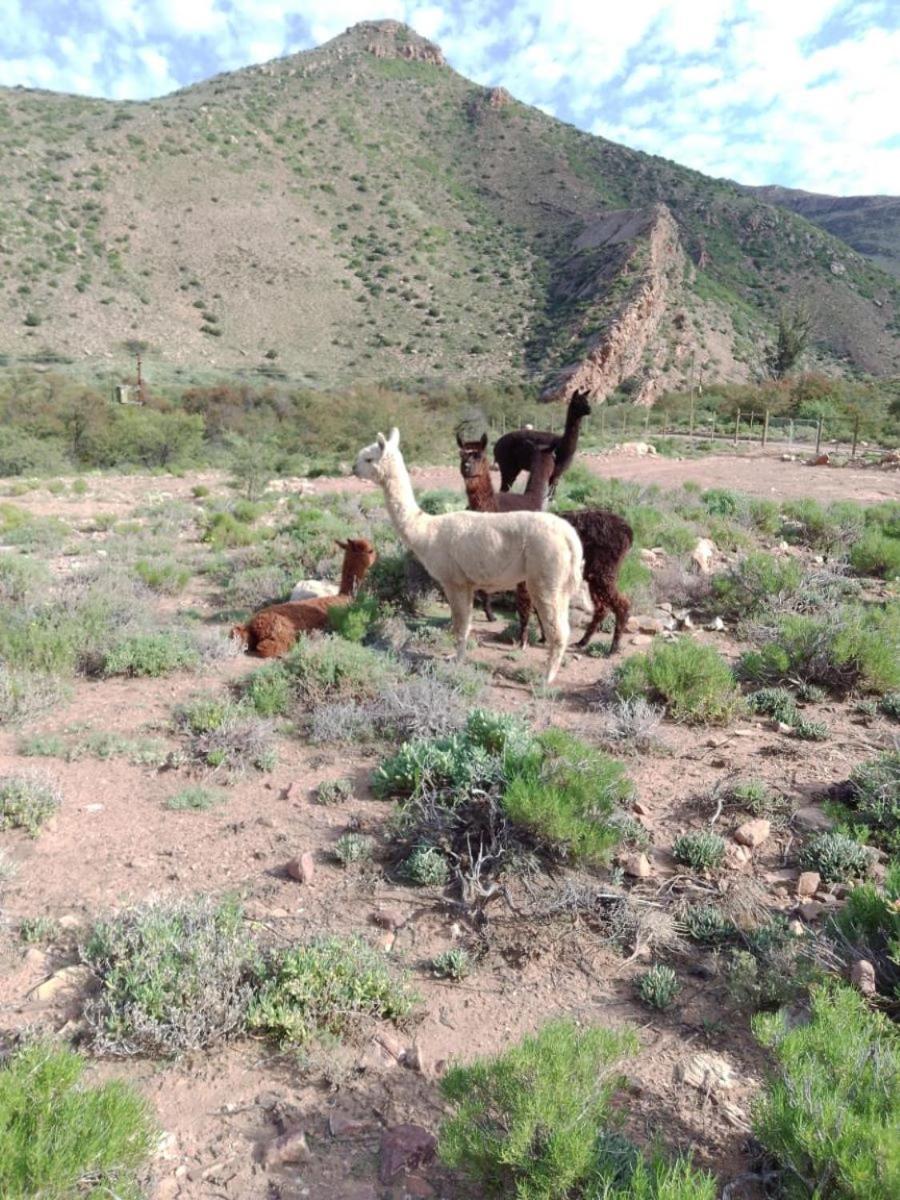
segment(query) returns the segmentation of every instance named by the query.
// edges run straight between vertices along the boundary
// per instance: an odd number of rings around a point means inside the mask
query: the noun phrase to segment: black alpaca
[[[568,405],[564,432],[560,435],[548,431],[522,430],[511,431],[499,438],[494,447],[494,458],[500,469],[501,481],[500,492],[508,492],[520,473],[530,469],[534,450],[538,446],[553,447],[556,465],[550,480],[550,496],[554,494],[559,479],[571,464],[575,454],[582,420],[591,413],[587,389],[573,393]]]

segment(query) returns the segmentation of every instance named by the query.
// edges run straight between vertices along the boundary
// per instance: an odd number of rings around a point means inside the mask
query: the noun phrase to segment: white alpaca
[[[360,451],[353,471],[357,476],[379,483],[384,492],[387,508],[400,537],[444,591],[449,603],[458,661],[465,656],[475,590],[504,591],[524,581],[540,618],[547,638],[549,654],[546,679],[549,684],[559,669],[569,638],[569,603],[582,584],[582,550],[580,540],[571,525],[552,514],[528,511],[490,513],[463,511],[434,516],[426,514],[417,505],[399,446],[399,432],[394,428],[387,440],[380,432],[376,442]]]

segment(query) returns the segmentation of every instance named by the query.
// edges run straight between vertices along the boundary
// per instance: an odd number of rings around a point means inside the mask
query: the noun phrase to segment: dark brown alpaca
[[[536,445],[552,448],[555,458],[555,468],[550,480],[550,496],[554,494],[558,481],[571,464],[575,454],[582,420],[591,413],[588,390],[582,390],[573,394],[568,405],[564,432],[560,435],[548,431],[516,430],[503,435],[494,445],[494,458],[500,469],[501,477],[501,492],[508,492],[520,473],[530,469],[533,450]]]
[[[574,527],[582,543],[584,555],[584,577],[589,589],[593,608],[592,617],[578,644],[586,647],[608,611],[615,614],[615,626],[610,653],[617,652],[631,608],[626,597],[619,592],[617,582],[620,567],[633,542],[633,531],[624,519],[610,511],[594,509],[558,514]],[[458,436],[461,466],[470,508],[479,511],[506,511],[529,506],[522,501],[530,500],[536,508],[543,507],[552,470],[548,461],[552,454],[552,447],[538,447],[533,452],[533,465],[528,487],[523,495],[495,493],[485,453],[487,439],[464,444]],[[516,596],[520,644],[525,646],[532,605],[525,585],[518,585]],[[494,620],[489,596],[483,595],[484,612],[488,620]]]
[[[339,595],[313,598],[270,606],[255,614],[247,624],[234,626],[231,634],[245,643],[249,652],[257,654],[261,657],[281,657],[289,652],[300,634],[326,628],[328,624],[328,611],[331,607],[349,604],[366,574],[377,558],[374,548],[366,539],[349,539],[337,544],[345,551]]]

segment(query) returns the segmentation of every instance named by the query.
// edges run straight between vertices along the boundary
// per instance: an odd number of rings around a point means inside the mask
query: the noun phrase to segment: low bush
[[[677,976],[673,969],[661,964],[655,964],[635,979],[635,989],[640,1000],[649,1007],[662,1011],[671,1007],[679,989]]]
[[[753,1028],[758,1040],[774,1054],[777,1065],[754,1109],[754,1134],[784,1170],[783,1182],[787,1195],[834,1200],[890,1200],[900,1194],[900,1164],[898,1118],[900,1111],[900,1058],[896,1033],[885,1016],[869,1010],[863,997],[847,987],[814,990],[809,1022],[791,1023],[785,1013],[754,1017]]]
[[[900,604],[893,602],[882,608],[845,605],[832,611],[814,616],[790,615],[782,617],[763,634],[764,644],[760,649],[747,652],[740,659],[739,674],[756,686],[792,684],[817,685],[839,694],[855,690],[877,693],[889,692],[900,686]]]
[[[82,957],[98,978],[101,991],[85,1005],[85,1017],[97,1048],[106,1053],[164,1055],[209,1046],[242,1031],[252,994],[250,983],[253,948],[244,930],[241,907],[230,900],[219,902],[202,898],[152,902],[129,909],[96,924],[82,949]]]
[[[359,938],[345,940],[328,938],[273,953],[258,969],[255,996],[249,1015],[249,1028],[270,1037],[280,1044],[302,1044],[322,1035],[341,1036],[367,1017],[400,1020],[412,1011],[417,998],[389,972],[385,957]]]
[[[183,591],[191,577],[190,569],[172,560],[164,559],[143,559],[136,562],[134,566],[135,575],[151,590],[167,595],[175,595]]]
[[[712,581],[712,589],[718,610],[733,618],[741,618],[770,611],[799,590],[803,577],[801,565],[795,559],[780,559],[763,552],[755,551],[748,554],[723,573],[715,576]]]
[[[166,808],[175,811],[203,811],[208,810],[223,802],[225,798],[222,791],[196,786],[183,789],[166,800]]]
[[[322,781],[315,790],[315,801],[324,806],[348,802],[353,796],[353,785],[349,779],[341,778],[334,780]]]
[[[394,553],[382,553],[369,572],[363,585],[363,594],[374,596],[380,604],[412,616],[419,615],[427,601],[438,594],[437,586],[418,561],[407,551],[401,550]]]
[[[900,579],[900,537],[888,536],[877,530],[870,530],[851,546],[849,558],[851,568],[855,574],[863,576],[873,576],[888,580]]]
[[[462,948],[451,948],[436,955],[431,962],[431,968],[434,975],[439,978],[448,979],[457,982],[469,976],[472,970],[472,960],[468,952]]]
[[[801,864],[804,870],[817,871],[826,883],[841,882],[864,877],[869,871],[872,861],[871,851],[846,834],[835,831],[814,835],[803,847],[800,857]]]
[[[271,663],[258,668],[243,683],[240,694],[259,716],[269,718],[287,714],[293,706],[295,699],[294,683],[290,673],[281,663]]]
[[[144,1193],[140,1185],[142,1171],[153,1152],[159,1136],[147,1102],[132,1088],[118,1080],[90,1086],[83,1082],[85,1059],[70,1050],[35,1040],[0,1061],[0,1194],[8,1200],[68,1200],[77,1196],[98,1200],[105,1196],[136,1200]]]
[[[599,1028],[580,1028],[568,1020],[555,1021],[492,1059],[450,1068],[441,1081],[441,1092],[455,1110],[440,1129],[439,1152],[443,1162],[466,1173],[475,1192],[488,1196],[516,1195],[524,1200],[561,1200],[578,1195],[588,1196],[587,1188],[597,1169],[597,1135],[612,1119],[611,1101],[623,1080],[613,1072],[618,1061],[638,1048],[632,1032],[615,1032]]]
[[[411,883],[420,886],[442,887],[448,883],[450,876],[450,869],[445,855],[435,846],[419,846],[401,863],[401,875]]]
[[[769,716],[774,720],[784,724],[794,725],[799,718],[799,714],[796,699],[790,691],[783,687],[770,687],[760,689],[751,693],[747,697],[747,702],[750,709],[756,713]]]
[[[61,681],[52,675],[36,674],[30,671],[11,670],[0,663],[0,725],[16,725],[30,720],[53,707],[64,697],[65,689]]]
[[[191,670],[199,665],[200,657],[194,641],[188,633],[174,630],[162,632],[132,634],[114,643],[109,651],[103,656],[100,671],[104,676],[157,677],[179,670]]]
[[[361,643],[370,632],[379,619],[381,611],[378,599],[372,595],[365,595],[356,598],[350,604],[330,606],[327,613],[330,630],[350,642]]]
[[[842,908],[834,915],[830,932],[839,947],[844,949],[850,963],[864,958],[873,964],[876,974],[876,982],[879,992],[891,1000],[900,1001],[900,860],[895,860],[887,870],[883,889],[869,881],[853,889]]]
[[[734,949],[725,962],[726,983],[732,998],[738,1005],[752,1012],[792,1003],[802,997],[810,986],[824,976],[816,961],[814,940],[795,936],[790,930],[786,919],[777,915],[743,936],[743,948]]]
[[[724,839],[711,831],[692,831],[680,835],[675,838],[672,845],[672,853],[676,860],[697,870],[713,870],[720,866],[724,859],[726,846]]]
[[[262,771],[272,770],[277,760],[277,753],[273,742],[274,732],[270,723],[256,714],[245,701],[236,702],[226,697],[196,696],[174,711],[175,726],[187,736],[189,756],[198,764],[236,774],[252,768]]]
[[[707,944],[714,944],[723,940],[734,930],[732,924],[717,904],[693,904],[686,909],[681,919],[686,935],[693,940]]]
[[[0,777],[0,830],[11,828],[21,828],[33,837],[37,836],[41,827],[57,810],[61,801],[61,792],[51,781],[30,775],[8,775]]]
[[[203,540],[215,550],[237,548],[250,546],[261,540],[274,535],[271,529],[255,529],[236,518],[233,514],[226,512],[217,512],[210,517],[203,535]]]
[[[860,764],[852,771],[849,782],[849,802],[854,806],[854,818],[870,830],[872,839],[889,852],[900,852],[900,750],[893,750]]]
[[[319,638],[300,639],[283,662],[294,683],[299,698],[304,705],[310,707],[326,701],[372,699],[377,697],[399,678],[400,670],[396,660],[382,653],[332,635]]]
[[[372,859],[375,844],[374,839],[370,836],[353,831],[349,831],[341,835],[337,840],[333,848],[334,858],[345,867],[356,863],[369,861]]]
[[[687,723],[726,723],[739,711],[741,699],[728,663],[713,648],[688,639],[682,639],[675,643],[655,643],[646,654],[634,654],[616,670],[614,684],[617,694],[626,700],[641,697],[663,704],[672,719]]]
[[[30,918],[23,918],[19,925],[19,939],[28,944],[48,944],[59,938],[62,932],[62,926],[53,918],[45,916],[38,916]]]

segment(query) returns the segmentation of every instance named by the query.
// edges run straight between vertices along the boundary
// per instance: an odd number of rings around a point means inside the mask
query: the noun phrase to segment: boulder
[[[711,573],[714,559],[717,549],[714,542],[708,538],[699,538],[691,552],[690,558],[693,569],[704,576]]]
[[[819,888],[821,881],[820,873],[813,871],[806,871],[801,873],[797,881],[797,895],[801,898],[809,898],[814,897]]]
[[[855,961],[851,970],[851,984],[864,995],[870,996],[875,994],[877,989],[875,971],[872,963],[864,959]]]
[[[770,821],[764,818],[758,818],[743,823],[735,832],[734,836],[736,841],[743,846],[754,848],[764,843],[770,835],[771,829]]]
[[[401,1172],[415,1169],[433,1160],[435,1156],[437,1142],[435,1136],[421,1126],[414,1124],[402,1124],[385,1130],[382,1135],[380,1154],[379,1179],[382,1184],[390,1184]]]

